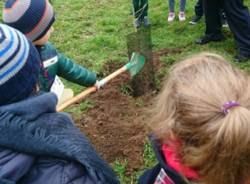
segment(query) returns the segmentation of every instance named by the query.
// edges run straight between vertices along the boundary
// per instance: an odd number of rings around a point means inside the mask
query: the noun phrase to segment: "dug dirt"
[[[97,93],[90,96],[89,100],[93,103],[93,107],[89,108],[87,112],[83,114],[81,118],[76,119],[77,126],[87,135],[96,149],[104,159],[111,163],[117,160],[127,160],[127,174],[141,168],[143,164],[143,149],[146,139],[148,131],[146,124],[149,118],[148,110],[150,109],[155,95],[158,91],[152,91],[145,95],[135,99],[131,95],[130,78],[128,73],[125,73],[113,80]],[[160,70],[164,64],[160,60],[160,56],[175,52],[177,51],[167,50],[162,50],[154,54],[154,62],[155,70]],[[114,71],[122,65],[116,62],[107,62],[104,68],[104,76]]]

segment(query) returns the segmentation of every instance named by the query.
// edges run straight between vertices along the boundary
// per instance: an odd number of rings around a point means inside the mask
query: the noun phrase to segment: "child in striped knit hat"
[[[39,54],[31,42],[21,33],[17,30],[6,25],[0,23],[0,184],[14,184],[16,183],[31,184],[95,184],[99,183],[106,184],[119,184],[115,174],[105,161],[99,156],[83,133],[75,126],[70,116],[65,113],[56,112],[57,96],[53,93],[38,93],[37,85],[39,76],[41,60]]]
[[[73,91],[70,89],[64,89],[64,87],[58,76],[62,77],[72,82],[86,87],[94,85],[98,88],[98,82],[96,78],[96,74],[77,64],[72,60],[66,57],[62,54],[58,52],[52,44],[48,41],[53,30],[52,24],[54,23],[55,19],[55,14],[53,8],[48,0],[7,0],[4,7],[3,12],[3,21],[8,25],[17,29],[27,36],[27,38],[32,41],[38,50],[45,70],[42,70],[40,77],[40,86],[41,90],[46,91],[52,91],[56,93],[60,100],[59,104],[73,96]]]
[[[6,25],[0,24],[0,95],[0,106],[12,103],[22,100],[33,94],[37,92],[38,77],[40,70],[40,59],[39,54],[31,42],[28,42],[24,35]]]

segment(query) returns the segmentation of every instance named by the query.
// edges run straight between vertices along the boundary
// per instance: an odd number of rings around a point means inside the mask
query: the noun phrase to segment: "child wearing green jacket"
[[[55,13],[51,5],[48,0],[24,0],[20,1],[16,0],[8,0],[5,2],[5,6],[3,10],[3,21],[8,25],[17,29],[26,35],[26,36],[36,47],[40,55],[42,61],[41,66],[44,70],[41,70],[39,80],[40,89],[44,91],[51,91],[56,93],[59,99],[59,104],[73,96],[73,91],[70,89],[64,89],[63,84],[59,78],[60,77],[70,81],[86,87],[95,85],[97,86],[96,74],[77,64],[72,60],[57,51],[56,49],[49,41],[50,36],[53,31],[53,24],[55,20]]]

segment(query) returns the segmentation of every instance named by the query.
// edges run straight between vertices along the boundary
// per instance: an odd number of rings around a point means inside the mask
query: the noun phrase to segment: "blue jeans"
[[[169,8],[170,12],[174,12],[175,2],[175,0],[169,0]],[[180,0],[180,11],[185,11],[186,0]]]

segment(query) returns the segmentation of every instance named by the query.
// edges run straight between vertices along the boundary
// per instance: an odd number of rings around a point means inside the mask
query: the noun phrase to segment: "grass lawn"
[[[110,61],[128,61],[126,36],[135,31],[132,23],[133,21],[131,1],[117,0],[51,0],[56,11],[56,21],[54,25],[55,30],[52,36],[51,40],[58,49],[71,58],[74,58],[76,62],[94,71],[98,72],[102,71],[102,67],[105,62]],[[168,63],[168,66],[182,58],[194,53],[205,51],[212,51],[221,54],[230,61],[236,53],[236,46],[233,37],[228,28],[224,29],[227,39],[223,42],[217,43],[213,43],[203,46],[196,45],[193,41],[204,34],[204,23],[203,19],[198,25],[189,25],[188,23],[194,13],[194,6],[196,0],[187,1],[187,21],[181,24],[177,19],[171,24],[167,23],[168,4],[166,0],[149,0],[149,17],[152,25],[151,30],[153,49],[155,51],[165,48],[182,48],[181,54],[173,54],[161,58],[162,62]],[[136,183],[137,177],[142,171],[139,171],[131,176],[125,176],[126,161],[122,162],[115,162],[113,165],[123,183]],[[145,167],[153,166],[154,161],[154,157],[150,146],[146,143],[145,148]],[[240,67],[250,72],[250,62],[242,64],[235,64]],[[72,86],[76,94],[81,91],[82,87],[69,83],[66,84]],[[71,113],[76,114],[80,111],[76,109]],[[0,8],[4,5],[1,0]]]

